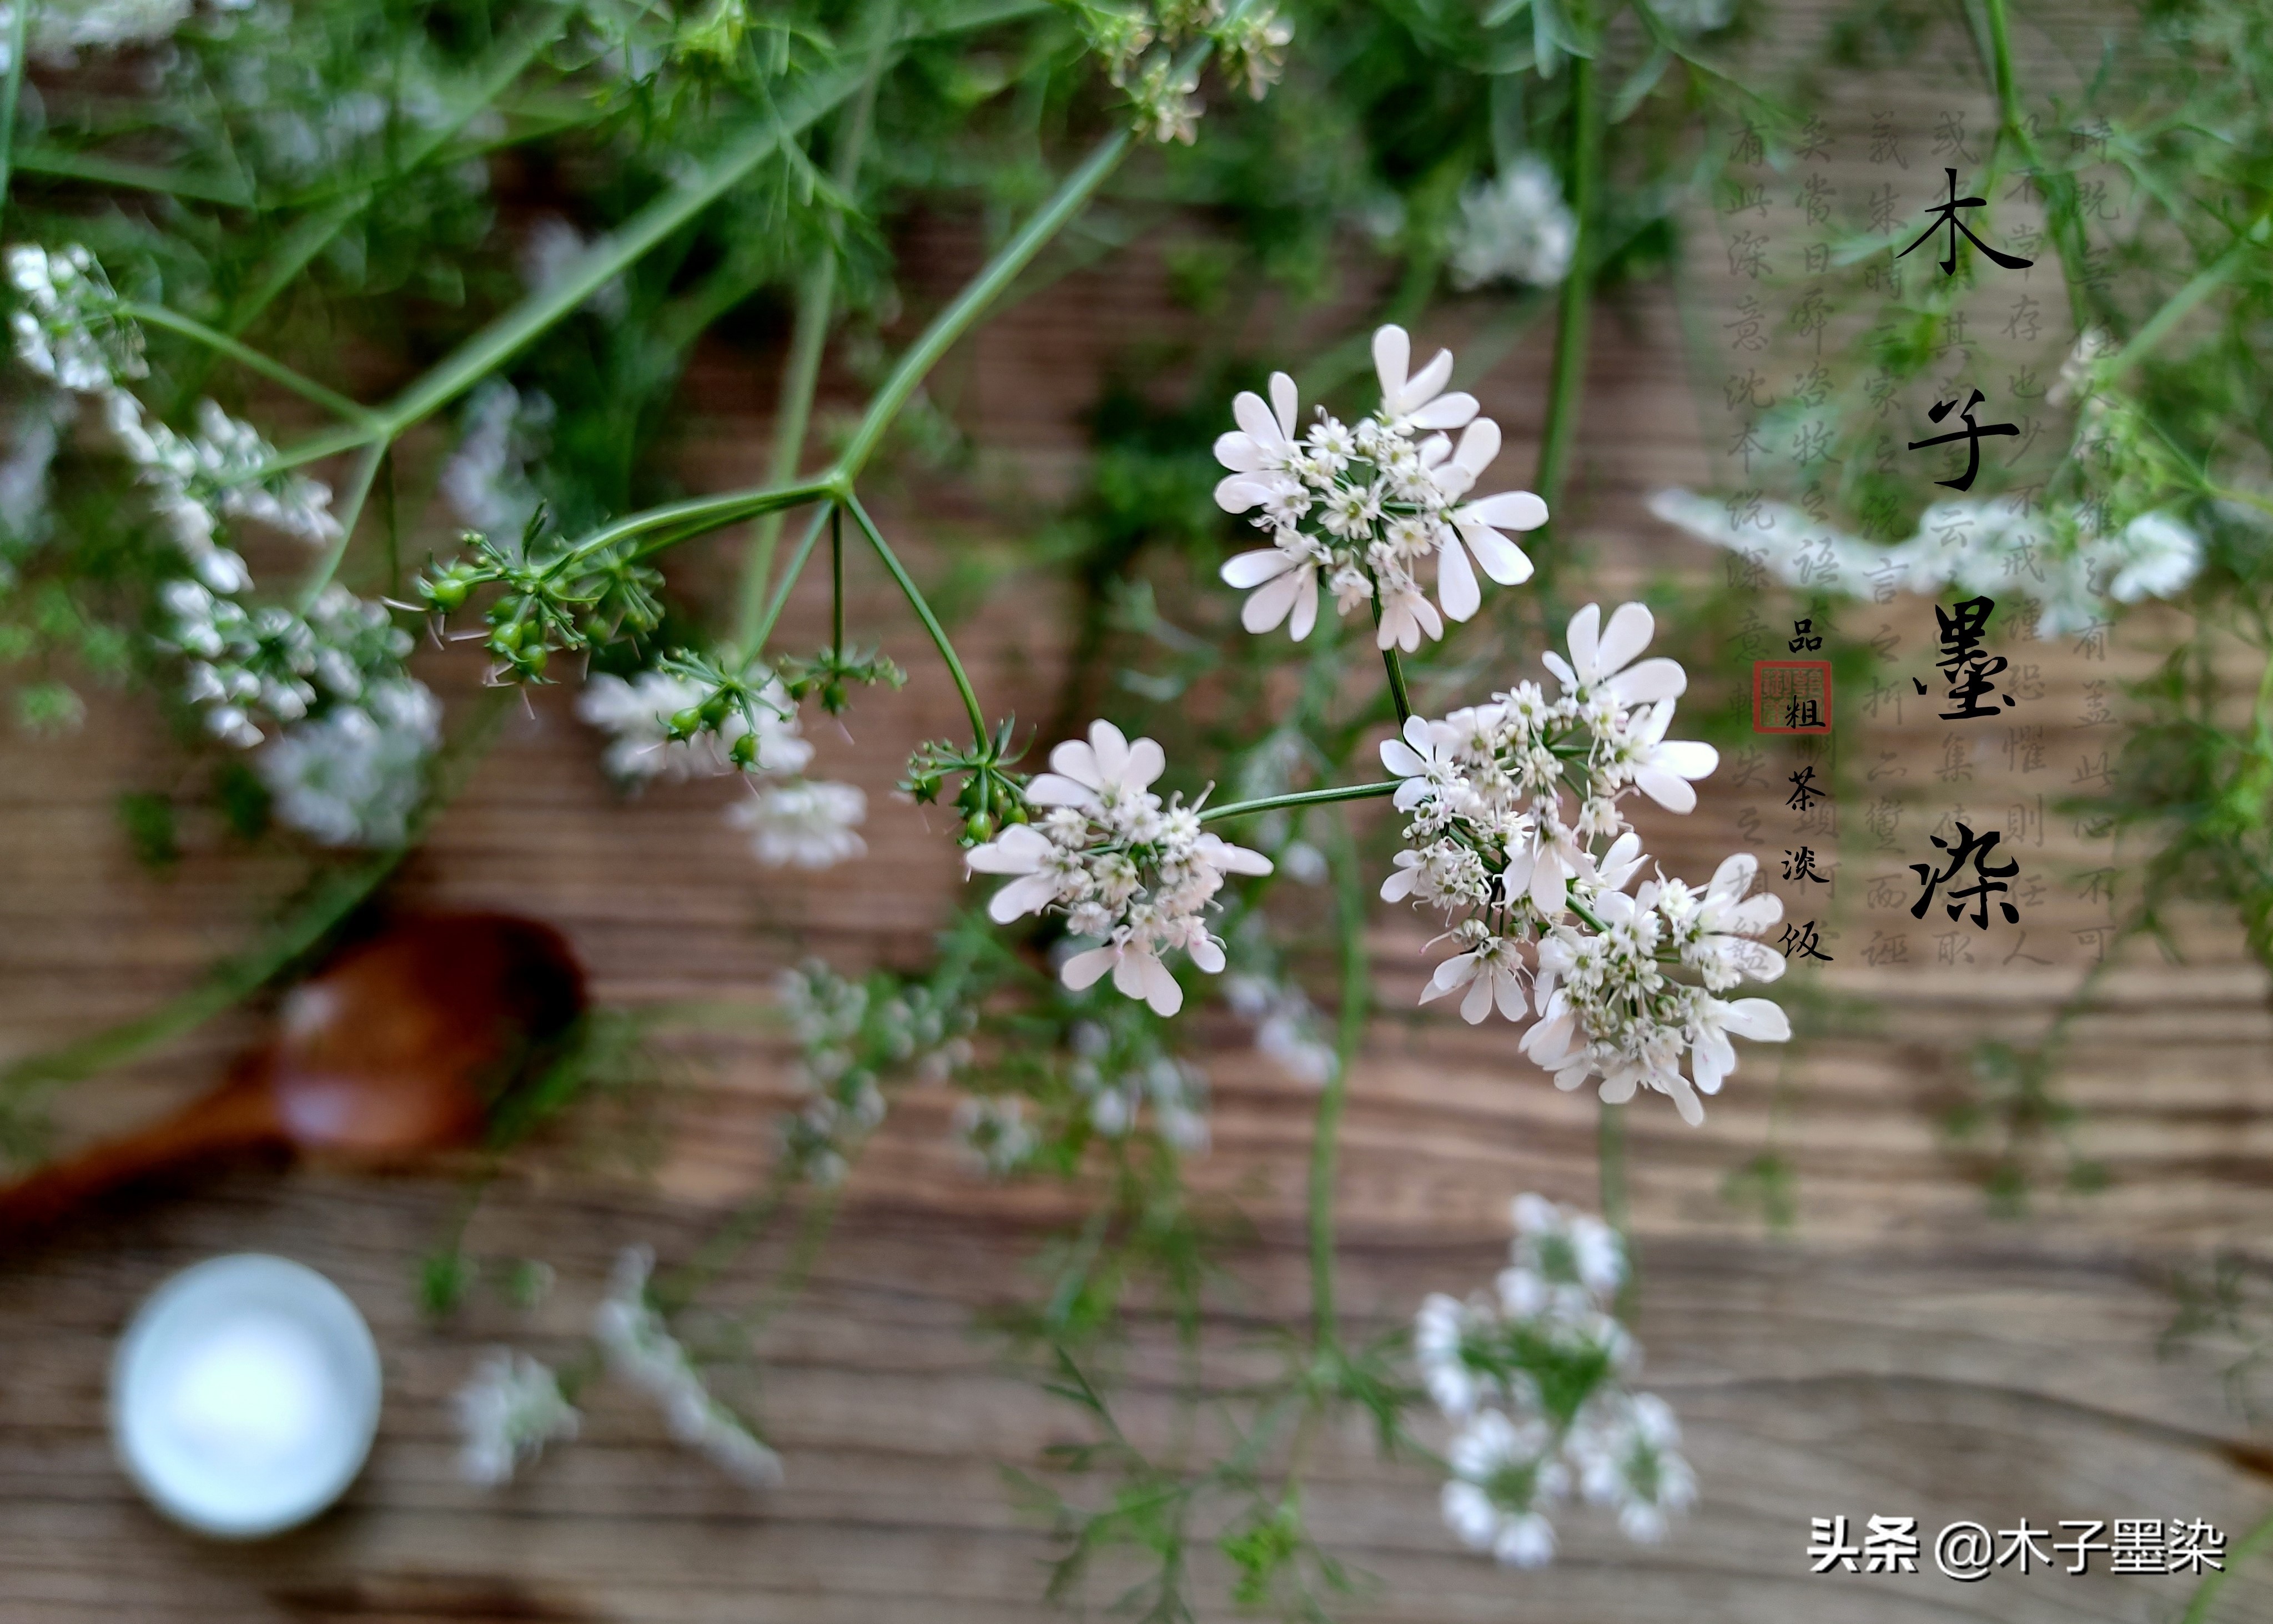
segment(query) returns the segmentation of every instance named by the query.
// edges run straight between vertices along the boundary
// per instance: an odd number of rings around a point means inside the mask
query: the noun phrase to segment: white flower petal
[[[1481,593],[1467,551],[1459,536],[1449,532],[1438,547],[1438,595],[1444,615],[1455,622],[1470,620],[1481,605]]]
[[[1438,395],[1410,413],[1409,421],[1416,429],[1442,430],[1462,426],[1474,419],[1480,407],[1475,397],[1463,391]],[[1440,359],[1448,363],[1445,371],[1449,374],[1450,351],[1440,353]]]
[[[1029,825],[1016,824],[1005,829],[996,839],[970,849],[964,859],[967,868],[974,872],[1003,875],[1030,875],[1054,850],[1048,839]]]
[[[1247,472],[1234,472],[1218,482],[1214,489],[1214,500],[1224,511],[1235,514],[1246,512],[1270,500],[1275,488],[1269,478]]]
[[[1696,790],[1684,778],[1662,770],[1653,762],[1636,769],[1634,778],[1635,786],[1652,800],[1669,811],[1684,815],[1692,811],[1697,802]]]
[[[1531,560],[1523,550],[1490,526],[1473,520],[1464,508],[1449,515],[1452,526],[1474,552],[1479,564],[1491,579],[1503,585],[1516,585],[1530,578],[1534,570]]]
[[[1785,1041],[1790,1039],[1791,1030],[1787,1014],[1781,1006],[1767,998],[1748,997],[1729,1002],[1722,1019],[1724,1029],[1737,1035],[1762,1041]]]
[[[996,923],[1005,924],[1029,913],[1039,913],[1057,899],[1059,888],[1056,881],[1050,876],[1036,874],[1017,877],[1001,888],[989,901],[988,914]]]
[[[1236,432],[1227,432],[1218,437],[1212,448],[1215,460],[1235,475],[1256,473],[1265,466],[1262,450],[1249,435]],[[1219,481],[1218,488],[1219,492],[1227,481]]]
[[[1528,491],[1513,491],[1489,496],[1466,505],[1462,511],[1474,520],[1502,529],[1521,531],[1535,529],[1548,522],[1549,511],[1542,500]]]
[[[1298,642],[1304,640],[1314,628],[1317,620],[1319,603],[1319,586],[1317,570],[1302,571],[1293,612],[1287,622],[1290,637]]]
[[[1233,404],[1234,417],[1240,428],[1258,447],[1271,446],[1287,436],[1271,406],[1252,391],[1242,391],[1234,397]]]
[[[1088,988],[1110,971],[1114,969],[1121,956],[1116,949],[1107,946],[1087,951],[1069,958],[1061,967],[1061,980],[1068,988],[1077,990]]]
[[[1372,339],[1371,349],[1384,407],[1401,396],[1405,389],[1410,355],[1410,338],[1403,327],[1393,324],[1386,324],[1377,329]]]
[[[1602,636],[1595,654],[1597,680],[1621,671],[1647,647],[1654,635],[1654,620],[1647,606],[1638,603],[1623,604],[1613,614]]]
[[[1268,381],[1275,415],[1282,433],[1290,441],[1294,438],[1299,402],[1297,389],[1294,380],[1284,372],[1274,372]]]
[[[1610,677],[1603,685],[1622,704],[1637,705],[1680,696],[1686,689],[1685,670],[1675,660],[1661,657],[1646,660]]]
[[[1037,776],[1025,788],[1025,797],[1029,804],[1044,807],[1065,806],[1086,809],[1093,808],[1098,804],[1097,793],[1089,785],[1057,773],[1046,772]],[[1067,749],[1067,745],[1061,745],[1052,754],[1053,763],[1057,761],[1059,750]],[[1084,751],[1087,746],[1076,746]]]
[[[1399,394],[1399,412],[1410,412],[1437,398],[1449,381],[1455,363],[1450,349],[1442,349],[1421,372],[1407,379]]]
[[[1227,560],[1219,568],[1219,579],[1238,590],[1249,590],[1280,576],[1306,561],[1299,555],[1276,546],[1240,553]]]
[[[1155,740],[1141,737],[1128,747],[1128,752],[1116,780],[1127,789],[1144,790],[1160,777],[1166,769],[1165,750]]]
[[[1600,607],[1591,602],[1574,613],[1566,629],[1566,645],[1570,652],[1570,665],[1565,667],[1552,651],[1542,657],[1568,685],[1574,680],[1592,683],[1599,673],[1597,650],[1600,620]],[[1565,671],[1575,674],[1566,677]]]
[[[1241,624],[1249,634],[1261,635],[1274,629],[1286,620],[1302,595],[1306,583],[1310,589],[1313,617],[1315,613],[1316,572],[1290,570],[1265,582],[1245,600],[1241,613]]]

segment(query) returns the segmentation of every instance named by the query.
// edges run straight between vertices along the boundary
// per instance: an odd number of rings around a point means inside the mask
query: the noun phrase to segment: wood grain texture
[[[1056,1190],[974,1184],[947,1146],[948,1094],[915,1090],[877,1136],[806,1296],[768,1330],[760,1407],[789,1464],[786,1488],[753,1494],[667,1442],[654,1415],[617,1388],[594,1389],[583,1438],[500,1493],[455,1478],[447,1396],[488,1344],[566,1354],[624,1244],[682,1258],[762,1175],[790,1086],[776,1042],[712,1031],[673,1040],[687,1064],[651,1182],[550,1150],[516,1165],[475,1222],[476,1252],[549,1259],[560,1285],[525,1316],[484,1298],[444,1330],[417,1320],[409,1278],[458,1199],[448,1180],[243,1173],[0,1261],[0,1611],[7,1624],[94,1621],[999,1624],[1040,1618],[1046,1533],[1017,1512],[1001,1474],[1083,1432],[972,1320],[1031,1289],[1022,1261],[1075,1211]],[[1424,1471],[1380,1462],[1354,1432],[1322,1450],[1309,1506],[1322,1538],[1380,1584],[1349,1606],[1351,1619],[1702,1624],[2160,1624],[2184,1605],[2182,1580],[1999,1574],[1985,1583],[1806,1574],[1810,1516],[2014,1519],[2202,1515],[2238,1536],[2273,1504],[2267,1440],[2227,1408],[2209,1360],[2156,1353],[2173,1308],[2168,1273],[2273,1233],[2273,1040],[2263,979],[2223,921],[2189,918],[2185,964],[2140,959],[2103,982],[2059,1079],[2107,1188],[2043,1196],[2026,1221],[1987,1218],[1975,1162],[1939,1130],[1977,1037],[2036,1035],[2089,963],[2091,841],[2047,814],[2022,861],[2047,886],[2029,914],[2043,965],[1999,931],[1947,964],[1924,929],[1902,961],[1863,959],[1906,913],[1868,885],[1921,858],[1926,831],[1960,801],[1994,818],[2066,781],[2105,732],[2080,726],[2087,685],[2143,667],[2162,630],[2147,619],[2104,661],[2049,644],[2029,715],[2052,746],[2041,770],[1985,733],[1955,760],[1925,704],[1839,739],[1852,761],[1899,766],[1895,835],[1880,842],[1843,806],[1837,898],[1774,886],[1838,933],[1818,989],[1872,1005],[1787,1056],[1755,1049],[1698,1132],[1647,1100],[1628,1118],[1649,1383],[1679,1410],[1704,1501],[1662,1548],[1632,1547],[1575,1514],[1554,1569],[1515,1576],[1453,1548]],[[536,693],[400,883],[409,902],[525,910],[568,932],[608,1002],[757,998],[797,956],[909,965],[964,891],[951,847],[889,788],[910,744],[957,726],[958,706],[874,581],[857,575],[852,616],[919,676],[903,693],[862,695],[847,739],[820,726],[818,771],[868,791],[870,857],[812,879],[758,871],[719,814],[731,784],[613,795],[561,688]],[[136,1301],[174,1268],[240,1248],[298,1256],[338,1279],[372,1321],[386,1360],[387,1411],[372,1466],[340,1509],[311,1528],[249,1550],[191,1541],[140,1505],[109,1457],[102,1389],[110,1343]],[[1520,1061],[1508,1032],[1415,1011],[1427,925],[1383,911],[1368,938],[1384,1010],[1353,1079],[1340,1184],[1345,1303],[1354,1325],[1393,1325],[1428,1291],[1480,1285],[1501,1256],[1508,1196],[1527,1188],[1593,1205],[1594,1112]],[[173,759],[136,706],[103,701],[79,739],[0,741],[0,1046],[19,1054],[140,1012],[245,936],[299,869],[190,830],[191,856],[163,879],[133,867],[109,806]],[[1079,418],[1106,365],[1165,320],[1157,243],[1054,283],[954,357],[936,388],[988,452],[978,477],[877,504],[921,570],[999,538],[987,485],[1069,490],[1084,454]],[[1638,297],[1601,324],[1575,512],[1602,591],[1719,564],[1643,514],[1648,490],[1718,473],[1671,308]],[[1195,1020],[1214,1095],[1214,1149],[1196,1180],[1256,1225],[1211,1325],[1211,1376],[1252,1374],[1264,1327],[1304,1312],[1300,1210],[1310,1097],[1255,1056],[1244,1026],[1212,1006]],[[991,707],[1044,715],[1067,652],[1061,586],[1019,575],[1002,582],[965,629],[971,674]],[[688,485],[710,489],[755,477],[769,380],[746,358],[706,352],[689,373]],[[255,1026],[240,1015],[60,1101],[67,1139],[142,1117],[204,1085]],[[1791,845],[1776,782],[1799,757],[1765,750],[1762,787],[1707,790],[1695,816],[1651,827],[1669,869],[1700,875],[1725,851]],[[1538,435],[1545,336],[1529,335],[1476,385],[1525,469]],[[1779,1237],[1727,1192],[1730,1173],[1767,1150],[1794,1169],[1797,1227]],[[903,244],[915,282],[943,289],[976,259],[967,231],[926,225]],[[1170,1366],[1141,1335],[1125,1370],[1131,1425],[1165,1427]],[[1931,611],[1909,598],[1848,613],[1838,635],[1866,638],[1893,621],[1913,667],[1930,643]],[[1857,144],[1875,108],[1928,120],[1935,92],[1891,82],[1857,92],[1842,132]],[[2273,1620],[2273,1563],[2228,1586],[2217,1624]],[[809,643],[827,602],[810,583],[791,599],[790,643]],[[476,673],[439,656],[427,673],[458,703]],[[780,1254],[769,1245],[724,1283],[730,1298]]]

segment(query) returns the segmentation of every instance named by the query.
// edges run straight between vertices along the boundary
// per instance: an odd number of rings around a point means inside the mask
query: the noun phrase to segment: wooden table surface
[[[474,1222],[474,1251],[547,1259],[559,1283],[530,1312],[481,1297],[446,1327],[417,1316],[412,1271],[445,1230],[461,1185],[451,1177],[244,1171],[0,1257],[0,1618],[12,1624],[103,1620],[782,1620],[941,1624],[1038,1619],[1049,1541],[1004,1482],[1081,1430],[974,1322],[974,1312],[1021,1297],[1037,1240],[1074,1214],[1058,1191],[977,1183],[949,1148],[944,1090],[906,1095],[860,1165],[807,1293],[767,1333],[761,1410],[788,1466],[784,1487],[754,1492],[670,1444],[641,1402],[596,1387],[581,1438],[497,1493],[457,1480],[447,1398],[487,1345],[566,1355],[624,1245],[682,1258],[763,1174],[788,1084],[777,1041],[716,1030],[678,1034],[661,1162],[647,1177],[555,1145],[519,1161]],[[2075,887],[2055,884],[2037,916],[2051,961],[1938,965],[1924,936],[1906,963],[1865,966],[1860,951],[1880,918],[1848,886],[1843,943],[1820,984],[1873,1006],[1790,1056],[1753,1051],[1699,1132],[1647,1099],[1628,1115],[1648,1383],[1679,1410],[1702,1502],[1662,1547],[1633,1547],[1572,1514],[1554,1568],[1513,1575],[1455,1548],[1424,1471],[1379,1462],[1356,1430],[1322,1453],[1309,1507],[1324,1542],[1380,1583],[1347,1607],[1351,1619],[1707,1624],[2175,1620],[2188,1591],[2179,1578],[1808,1575],[1809,1518],[1909,1514],[1930,1530],[1953,1520],[2206,1516],[2237,1538],[2273,1505],[2273,1444],[2230,1406],[2210,1354],[2157,1351],[2176,1305],[2169,1275],[2273,1233],[2273,1029],[2263,978],[2215,918],[2194,921],[2184,966],[2146,956],[2104,981],[2060,1080],[2106,1188],[2040,1195],[2024,1219],[1990,1217],[1977,1173],[1939,1130],[1975,1038],[2035,1034],[2084,971]],[[952,693],[920,678],[901,694],[862,696],[850,742],[821,727],[819,771],[868,790],[870,857],[819,878],[760,871],[718,815],[731,785],[612,795],[560,688],[521,712],[396,888],[411,904],[512,907],[564,928],[608,1003],[765,999],[777,968],[802,955],[911,966],[963,888],[952,847],[889,790],[908,744],[955,726]],[[386,1365],[386,1412],[371,1465],[339,1508],[306,1530],[246,1549],[203,1543],[170,1529],[133,1495],[109,1455],[103,1386],[110,1344],[138,1300],[175,1268],[237,1249],[299,1257],[338,1280],[372,1322]],[[1352,1079],[1340,1192],[1347,1312],[1365,1326],[1404,1320],[1428,1289],[1465,1290],[1489,1278],[1516,1191],[1594,1204],[1594,1111],[1521,1062],[1507,1028],[1403,1014],[1421,983],[1422,922],[1382,911],[1369,940],[1386,1007]],[[101,698],[79,738],[0,741],[0,1046],[19,1054],[141,1011],[247,936],[296,864],[230,853],[206,831],[164,877],[135,868],[109,811],[118,792],[164,781],[170,748],[133,703]],[[1046,492],[1067,487],[1097,370],[1158,306],[1158,256],[1136,252],[1056,283],[956,357],[940,386],[1005,468]],[[1641,515],[1639,495],[1668,479],[1711,479],[1669,312],[1646,302],[1602,326],[1580,504],[1605,590],[1715,561]],[[1299,1210],[1310,1096],[1261,1060],[1219,1004],[1197,1018],[1214,1099],[1214,1150],[1196,1177],[1257,1225],[1209,1335],[1227,1372],[1267,1324],[1304,1312]],[[991,707],[1044,714],[1065,653],[1057,586],[1010,576],[968,624],[974,676]],[[204,1085],[254,1027],[239,1015],[59,1101],[65,1141],[142,1117]],[[709,417],[684,456],[694,488],[747,479],[762,458],[764,374],[706,354],[686,386]],[[2033,792],[1978,751],[1962,790],[1935,779],[1942,737],[1921,706],[1842,748],[1895,751],[1926,823],[1957,793],[1990,807]],[[1002,539],[994,508],[914,490],[884,509],[922,566]],[[1699,813],[1663,836],[1667,868],[1698,873],[1746,840],[1736,820],[1777,801],[1707,785]],[[1510,467],[1528,467],[1546,355],[1535,335],[1495,367],[1481,391],[1510,428]],[[1769,1147],[1796,1169],[1797,1225],[1778,1234],[1726,1192],[1730,1174]],[[2066,741],[2082,686],[2151,653],[2151,620],[2108,667],[2048,645],[2042,713]],[[2217,1598],[2216,1624],[2273,1620],[2273,1561],[2259,1560]],[[1167,1404],[1168,1369],[1140,1336],[1123,1395],[1138,1426]],[[911,671],[927,667],[871,583],[854,608]],[[946,287],[971,251],[953,230],[906,252]],[[2090,854],[2055,828],[2031,870],[2071,876]],[[1849,833],[1846,870],[1859,877],[1908,862]],[[1894,605],[1913,664],[1931,636],[1924,603]],[[455,703],[470,669],[442,659],[431,674]]]

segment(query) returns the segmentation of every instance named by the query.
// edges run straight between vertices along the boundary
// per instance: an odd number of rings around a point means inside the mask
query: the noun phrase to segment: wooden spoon
[[[491,1108],[541,1048],[563,1034],[583,1009],[582,973],[566,941],[548,925],[494,914],[406,917],[344,950],[284,998],[274,1040],[236,1061],[220,1086],[162,1122],[47,1168],[0,1193],[0,1237],[51,1222],[87,1200],[184,1165],[264,1148],[334,1154],[369,1162],[395,1162],[478,1140]]]

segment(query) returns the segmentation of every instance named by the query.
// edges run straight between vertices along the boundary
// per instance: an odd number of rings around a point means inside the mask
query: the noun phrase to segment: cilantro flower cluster
[[[1662,877],[1625,893],[1647,860],[1620,804],[1636,790],[1671,812],[1695,807],[1694,783],[1718,765],[1711,746],[1666,738],[1686,673],[1670,658],[1639,658],[1654,632],[1647,609],[1628,603],[1602,625],[1598,605],[1581,608],[1568,626],[1568,654],[1542,657],[1560,691],[1553,699],[1529,680],[1437,721],[1414,716],[1380,750],[1408,824],[1382,896],[1440,909],[1459,951],[1436,966],[1422,1002],[1460,992],[1463,1017],[1480,1023],[1495,1009],[1512,1022],[1539,1016],[1521,1047],[1566,1090],[1599,1076],[1603,1100],[1623,1103],[1643,1085],[1672,1097],[1685,1121],[1703,1120],[1698,1092],[1714,1093],[1735,1064],[1729,1035],[1782,1041],[1789,1031],[1780,1008],[1764,999],[1716,999],[1743,979],[1774,981],[1784,961],[1753,938],[1782,917],[1778,898],[1744,896],[1756,868],[1750,856],[1730,857],[1702,892]]]
[[[425,766],[439,741],[440,704],[403,666],[413,643],[381,605],[331,585],[302,612],[279,605],[247,606],[254,583],[244,557],[227,544],[230,525],[249,521],[314,547],[335,543],[341,534],[326,485],[289,470],[263,473],[275,451],[256,430],[207,399],[196,408],[194,433],[181,433],[153,416],[125,385],[147,374],[142,331],[91,253],[76,245],[54,252],[23,244],[6,251],[5,273],[20,302],[10,319],[18,358],[29,372],[96,404],[113,444],[132,468],[186,573],[159,590],[159,643],[184,658],[184,695],[215,739],[244,750],[266,746],[254,763],[281,821],[326,846],[385,846],[403,840],[425,788]]]
[[[888,988],[842,976],[817,958],[783,973],[776,984],[781,1007],[799,1049],[791,1073],[805,1101],[782,1124],[784,1154],[791,1165],[821,1188],[841,1184],[861,1141],[881,1123],[889,1109],[886,1086],[908,1079],[924,1082],[947,1081],[971,1062],[974,1050],[967,1034],[977,1022],[971,1006],[917,982]]]
[[[274,728],[299,721],[328,699],[347,704],[362,703],[373,687],[405,681],[399,671],[413,643],[409,633],[395,626],[384,605],[363,600],[337,585],[328,586],[302,614],[280,605],[249,608],[194,580],[175,580],[161,590],[162,642],[186,661],[185,696],[203,711],[207,730],[225,742],[248,748],[264,741],[263,722]]]
[[[999,923],[1054,909],[1065,914],[1071,935],[1100,943],[1066,959],[1060,973],[1067,987],[1084,989],[1110,973],[1116,989],[1167,1017],[1182,1008],[1183,993],[1163,955],[1182,949],[1202,971],[1218,974],[1225,966],[1224,944],[1207,929],[1206,911],[1228,874],[1267,875],[1270,859],[1202,830],[1198,806],[1163,801],[1148,787],[1165,771],[1165,754],[1152,739],[1130,741],[1110,722],[1092,723],[1087,740],[1061,742],[1049,756],[1050,771],[1038,775],[1024,792],[1032,823],[1015,823],[965,855],[970,871],[1013,876],[989,902],[989,915]]]
[[[477,1486],[496,1487],[511,1481],[520,1468],[534,1462],[551,1442],[573,1440],[580,1432],[581,1414],[565,1397],[555,1372],[523,1351],[498,1347],[484,1357],[467,1382],[454,1395],[453,1409],[461,1441],[459,1465],[461,1477]]]
[[[1304,639],[1316,623],[1322,585],[1342,616],[1369,607],[1377,621],[1377,644],[1414,652],[1423,637],[1442,638],[1444,620],[1465,621],[1481,606],[1477,568],[1499,584],[1519,584],[1533,573],[1530,560],[1505,532],[1535,530],[1549,515],[1539,497],[1520,490],[1473,499],[1468,494],[1501,448],[1501,432],[1469,394],[1447,391],[1454,358],[1444,350],[1418,372],[1410,372],[1410,340],[1394,325],[1378,328],[1371,344],[1382,397],[1377,410],[1352,427],[1320,409],[1307,430],[1299,427],[1297,388],[1287,373],[1272,374],[1270,402],[1243,392],[1233,402],[1238,430],[1217,440],[1214,455],[1230,472],[1216,487],[1216,500],[1227,512],[1251,515],[1272,545],[1229,559],[1220,572],[1227,584],[1251,591],[1241,615],[1245,628],[1259,635],[1286,622],[1294,639]],[[1432,603],[1422,583],[1433,575],[1437,598]]]
[[[639,1245],[620,1253],[607,1293],[593,1316],[592,1335],[610,1369],[654,1400],[674,1439],[709,1458],[722,1470],[751,1488],[773,1488],[783,1482],[782,1461],[737,1412],[713,1395],[696,1359],[673,1335],[649,1292],[655,1260],[651,1249]]]
[[[1695,1501],[1695,1478],[1678,1450],[1679,1428],[1669,1406],[1654,1395],[1631,1392],[1625,1383],[1640,1365],[1640,1350],[1610,1311],[1628,1274],[1624,1247],[1617,1233],[1598,1219],[1527,1193],[1515,1198],[1510,1266],[1497,1275],[1493,1291],[1460,1299],[1432,1293],[1416,1315],[1414,1350],[1425,1385],[1442,1412],[1459,1427],[1445,1454],[1452,1474],[1442,1491],[1443,1515],[1463,1542],[1511,1565],[1534,1568],[1551,1561],[1557,1547],[1552,1513],[1573,1495],[1615,1513],[1626,1537],[1646,1544],[1662,1539],[1672,1516]]]
[[[866,795],[855,785],[801,778],[815,751],[801,735],[797,703],[776,677],[761,687],[748,718],[737,710],[725,716],[716,727],[684,737],[674,734],[673,718],[701,704],[709,691],[691,678],[650,668],[628,679],[602,673],[589,676],[575,706],[579,718],[610,737],[602,758],[604,770],[620,786],[632,791],[656,779],[672,782],[739,771],[752,793],[726,808],[727,822],[750,834],[753,853],[763,866],[815,871],[859,858],[867,850],[857,829],[866,818]],[[746,763],[732,753],[739,741],[752,733]]]

